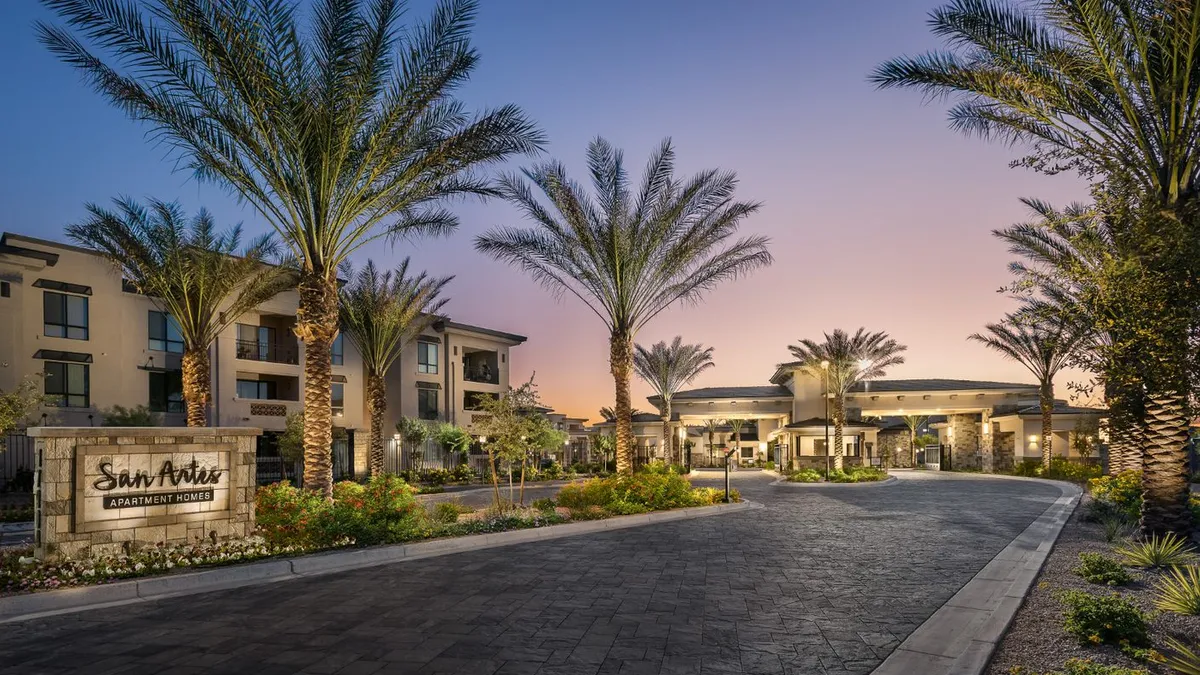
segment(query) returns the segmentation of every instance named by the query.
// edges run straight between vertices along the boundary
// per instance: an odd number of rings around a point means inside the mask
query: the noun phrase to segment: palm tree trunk
[[[328,500],[332,500],[332,457],[331,362],[332,344],[337,334],[337,279],[328,279],[309,273],[302,277],[298,285],[299,302],[295,332],[305,346],[304,383],[304,484],[306,488],[319,492]]]
[[[844,400],[840,395],[834,397],[833,402],[834,434],[832,460],[834,469],[841,470],[844,468]]]
[[[1187,537],[1191,526],[1191,515],[1189,507],[1188,454],[1189,420],[1186,414],[1187,396],[1171,393],[1148,397],[1146,409],[1147,417],[1144,462],[1142,484],[1144,493],[1141,520],[1141,530],[1145,535],[1175,532]]]
[[[382,431],[384,414],[386,410],[386,387],[383,376],[376,374],[369,374],[367,378],[367,409],[370,427],[370,441],[368,459],[368,469],[371,476],[381,475],[385,472],[384,447],[385,442]]]
[[[181,376],[183,392],[186,408],[186,423],[188,427],[206,427],[206,410],[211,391],[211,374],[208,347],[188,349],[183,355],[181,361]]]
[[[1110,381],[1114,378],[1107,378],[1106,383],[1106,402],[1109,409],[1109,473],[1114,474],[1132,470],[1142,471],[1142,464],[1144,404],[1137,387],[1118,387]]]
[[[662,418],[663,449],[666,463],[670,464],[674,462],[675,458],[676,446],[673,433],[670,426],[671,414],[671,404],[669,399],[664,397],[664,407],[665,413]]]
[[[1042,436],[1042,467],[1047,470],[1051,467],[1053,430],[1052,425],[1054,401],[1053,386],[1052,382],[1046,381],[1041,384],[1039,400],[1041,416]]]
[[[632,424],[632,412],[630,396],[630,380],[633,363],[633,344],[632,337],[620,331],[613,331],[610,340],[610,363],[615,385],[616,446],[615,455],[617,473],[629,474],[633,473],[632,452],[633,435]]]

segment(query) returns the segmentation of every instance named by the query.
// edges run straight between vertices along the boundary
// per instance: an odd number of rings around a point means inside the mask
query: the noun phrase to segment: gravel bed
[[[1095,552],[1111,556],[1115,546],[1104,541],[1102,526],[1082,520],[1087,506],[1085,497],[1063,530],[1051,554],[985,672],[989,675],[1009,675],[1017,665],[1023,668],[1022,673],[1042,673],[1060,669],[1069,658],[1086,658],[1102,664],[1143,669],[1157,675],[1170,675],[1173,671],[1160,664],[1145,663],[1129,657],[1112,646],[1083,646],[1063,629],[1062,605],[1054,596],[1060,589],[1077,589],[1095,593],[1121,592],[1150,615],[1150,632],[1155,648],[1161,649],[1169,635],[1185,644],[1200,644],[1200,616],[1187,616],[1156,611],[1153,606],[1151,588],[1160,573],[1130,568],[1136,579],[1132,584],[1115,589],[1086,582],[1072,571],[1078,566],[1080,552]]]

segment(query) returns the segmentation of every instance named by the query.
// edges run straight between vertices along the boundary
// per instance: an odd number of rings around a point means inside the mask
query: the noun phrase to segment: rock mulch
[[[1079,566],[1079,554],[1083,552],[1101,553],[1112,557],[1115,546],[1104,541],[1103,528],[1084,519],[1087,509],[1086,497],[1063,530],[1055,547],[987,669],[987,675],[1009,675],[1015,667],[1021,667],[1023,674],[1042,673],[1061,669],[1067,660],[1073,658],[1090,659],[1100,664],[1143,669],[1157,675],[1169,675],[1174,671],[1162,665],[1135,660],[1112,646],[1083,646],[1063,629],[1063,606],[1055,596],[1062,589],[1076,589],[1096,593],[1121,592],[1151,616],[1150,631],[1155,648],[1162,649],[1168,636],[1187,644],[1200,644],[1200,616],[1187,616],[1156,611],[1152,603],[1152,587],[1160,572],[1130,569],[1136,579],[1131,585],[1115,588],[1088,583],[1072,571]]]

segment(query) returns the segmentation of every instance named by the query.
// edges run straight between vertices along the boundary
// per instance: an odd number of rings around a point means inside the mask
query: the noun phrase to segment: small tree
[[[429,425],[417,418],[401,417],[396,426],[396,431],[401,437],[402,441],[408,444],[410,449],[410,469],[422,458],[422,451],[418,448],[429,439],[431,431]]]
[[[102,412],[102,426],[109,427],[153,427],[161,425],[159,415],[152,411],[145,405],[139,405],[131,408],[115,405]]]
[[[652,386],[661,399],[662,435],[665,454],[668,462],[674,461],[676,443],[670,427],[673,397],[681,387],[689,383],[702,372],[714,366],[712,359],[713,347],[706,348],[699,344],[682,344],[682,336],[676,336],[670,345],[663,340],[648,348],[635,344],[634,367],[638,375]]]
[[[302,411],[287,415],[284,431],[277,436],[277,450],[281,459],[281,480],[287,480],[287,466],[302,462],[304,457],[304,445],[303,432],[304,424]]]
[[[436,425],[431,433],[434,441],[440,445],[446,453],[452,456],[458,454],[462,454],[462,463],[466,463],[472,440],[470,434],[461,427],[449,422],[444,422]]]
[[[515,389],[511,387],[505,395],[497,397],[480,397],[479,406],[484,415],[475,425],[478,432],[487,439],[483,446],[488,455],[494,494],[494,502],[497,509],[504,508],[500,497],[497,464],[503,459],[509,466],[511,503],[511,466],[519,462],[523,463],[529,452],[530,440],[542,434],[541,424],[549,424],[545,417],[537,413],[540,401],[532,378]]]
[[[745,419],[736,418],[725,421],[731,428],[734,447],[737,449],[737,454],[734,459],[740,463],[740,437],[741,431],[745,423]]]
[[[918,430],[929,421],[929,415],[908,415],[903,418],[905,423],[909,430],[909,440],[910,466],[916,466],[916,453],[918,434]]]
[[[6,449],[6,436],[20,425],[32,413],[43,403],[45,397],[40,392],[40,383],[36,377],[29,377],[22,380],[13,391],[9,392],[0,391],[0,453]]]

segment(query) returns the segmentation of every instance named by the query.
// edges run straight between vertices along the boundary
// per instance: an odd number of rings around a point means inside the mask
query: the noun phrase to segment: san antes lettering
[[[98,467],[102,476],[93,482],[93,487],[100,491],[108,491],[118,488],[129,488],[174,487],[180,486],[217,485],[225,472],[221,470],[202,466],[195,459],[177,469],[171,460],[165,460],[157,473],[151,473],[141,470],[131,473],[127,470],[114,474],[111,462],[103,462]]]

